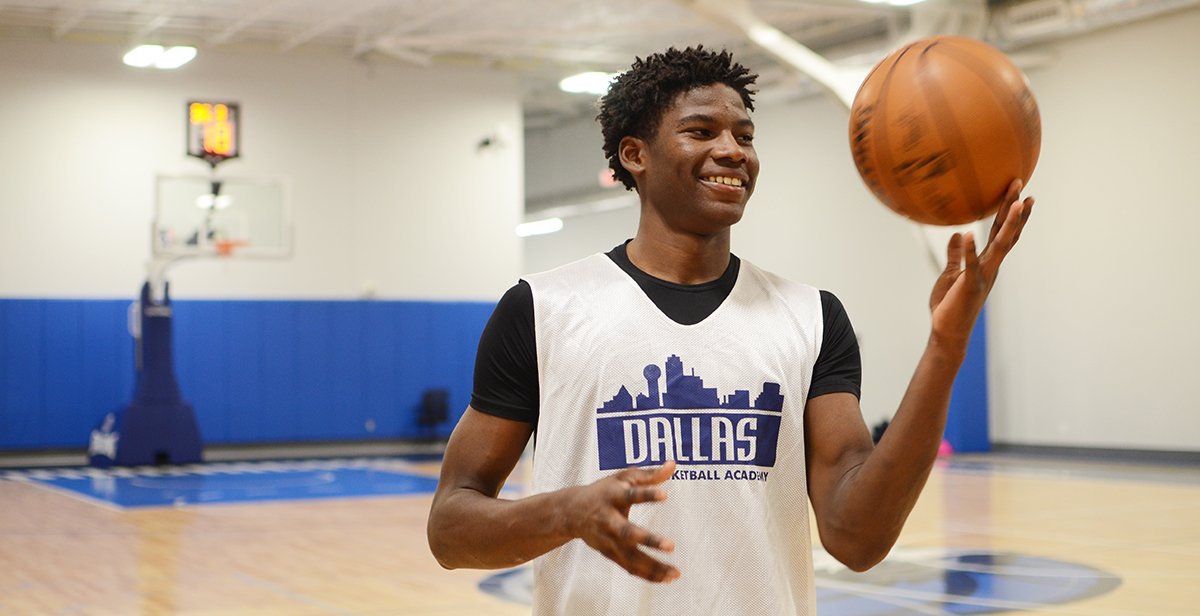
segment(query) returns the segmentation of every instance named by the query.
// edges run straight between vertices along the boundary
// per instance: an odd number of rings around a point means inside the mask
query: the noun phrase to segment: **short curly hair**
[[[606,94],[600,99],[597,119],[600,123],[604,140],[603,149],[615,178],[622,182],[629,191],[637,188],[633,176],[620,162],[619,147],[622,139],[628,136],[644,139],[654,138],[663,116],[678,95],[695,89],[722,83],[738,92],[747,110],[753,111],[753,90],[748,88],[759,77],[742,65],[734,62],[729,51],[713,52],[700,45],[680,51],[673,47],[662,53],[653,54],[644,59],[638,58],[629,70],[615,78]]]

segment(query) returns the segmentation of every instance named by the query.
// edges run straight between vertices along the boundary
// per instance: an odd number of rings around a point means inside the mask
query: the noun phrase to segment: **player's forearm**
[[[942,341],[932,337],[896,413],[875,449],[858,468],[844,476],[842,489],[835,491],[840,497],[830,503],[838,511],[829,518],[837,521],[836,527],[822,532],[822,540],[828,543],[840,543],[844,562],[856,569],[866,569],[884,558],[898,537],[925,484],[937,455],[944,431],[952,385],[965,355],[966,343]]]
[[[494,569],[520,565],[562,545],[573,538],[566,523],[569,518],[563,511],[563,494],[558,492],[537,495],[517,500],[492,498],[470,488],[461,488],[448,493],[435,504],[431,511],[427,529],[431,551],[440,564],[447,569],[465,568]]]
[[[886,520],[890,520],[898,528],[907,517],[922,490],[937,455],[943,437],[953,383],[966,354],[966,343],[947,343],[931,338],[895,415],[866,465],[871,474],[866,476],[876,483],[875,488],[882,494],[885,505],[876,510]]]

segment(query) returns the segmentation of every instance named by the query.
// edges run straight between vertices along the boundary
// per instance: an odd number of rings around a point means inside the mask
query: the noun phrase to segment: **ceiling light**
[[[195,201],[195,205],[199,208],[212,210],[213,209],[219,210],[227,208],[233,204],[232,196],[228,195],[219,195],[208,194],[198,196]]]
[[[619,74],[615,73],[586,72],[563,79],[560,83],[560,89],[566,92],[577,93],[589,93],[599,95],[606,93],[612,80]]]
[[[162,69],[171,69],[176,68],[192,60],[196,55],[196,48],[188,46],[176,46],[167,50],[159,57],[155,63],[156,67]]]
[[[145,67],[151,65],[161,57],[163,53],[163,47],[158,45],[141,45],[126,54],[123,59],[125,64],[137,67]]]
[[[188,46],[176,46],[166,50],[161,45],[142,45],[127,53],[124,57],[124,63],[131,66],[140,67],[154,66],[161,69],[173,69],[185,64],[196,56],[196,48]]]
[[[563,221],[559,218],[548,219],[525,223],[518,225],[516,229],[517,236],[525,237],[556,232],[563,228]]]

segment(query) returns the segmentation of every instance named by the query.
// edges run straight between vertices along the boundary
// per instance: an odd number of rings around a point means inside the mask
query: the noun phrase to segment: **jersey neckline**
[[[662,315],[678,325],[689,326],[699,324],[713,315],[726,301],[736,285],[741,267],[740,259],[732,254],[725,272],[715,280],[694,285],[675,283],[655,277],[637,268],[628,258],[627,245],[630,239],[606,253],[607,257],[636,283],[644,297],[653,303]]]

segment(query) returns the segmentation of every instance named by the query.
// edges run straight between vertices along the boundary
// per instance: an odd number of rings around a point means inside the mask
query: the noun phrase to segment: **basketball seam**
[[[945,50],[940,51],[970,70],[979,78],[998,103],[1007,101],[1014,104],[998,104],[997,106],[1008,118],[1009,124],[1020,143],[1021,168],[1024,182],[1032,173],[1034,164],[1031,159],[1033,145],[1026,119],[1020,115],[1018,110],[1022,107],[1019,97],[1005,84],[995,78],[994,71],[978,58],[952,46],[946,46]],[[1022,126],[1027,130],[1020,130]]]
[[[974,162],[966,140],[958,126],[942,88],[923,71],[918,71],[918,77],[925,87],[919,90],[932,111],[931,116],[940,136],[947,142],[951,150],[962,155],[966,160],[956,162],[954,173],[959,178],[959,185],[970,203],[980,203],[986,208],[991,206],[983,202],[979,187],[979,180],[975,171]],[[953,47],[946,45],[939,45],[935,41],[922,54],[922,59],[937,47]],[[971,216],[975,216],[976,212],[971,211]]]
[[[883,77],[883,81],[880,86],[880,93],[876,101],[876,109],[873,113],[872,121],[874,125],[876,136],[875,142],[879,144],[887,143],[887,128],[886,113],[889,100],[887,94],[894,71],[897,66],[914,45],[910,44],[900,51]],[[883,192],[886,195],[892,195],[898,190],[903,191],[907,197],[908,189],[893,180],[890,173],[883,173],[884,169],[891,169],[894,165],[887,147],[874,147],[880,184],[889,184]],[[913,217],[898,199],[890,198],[888,205],[906,217]]]

